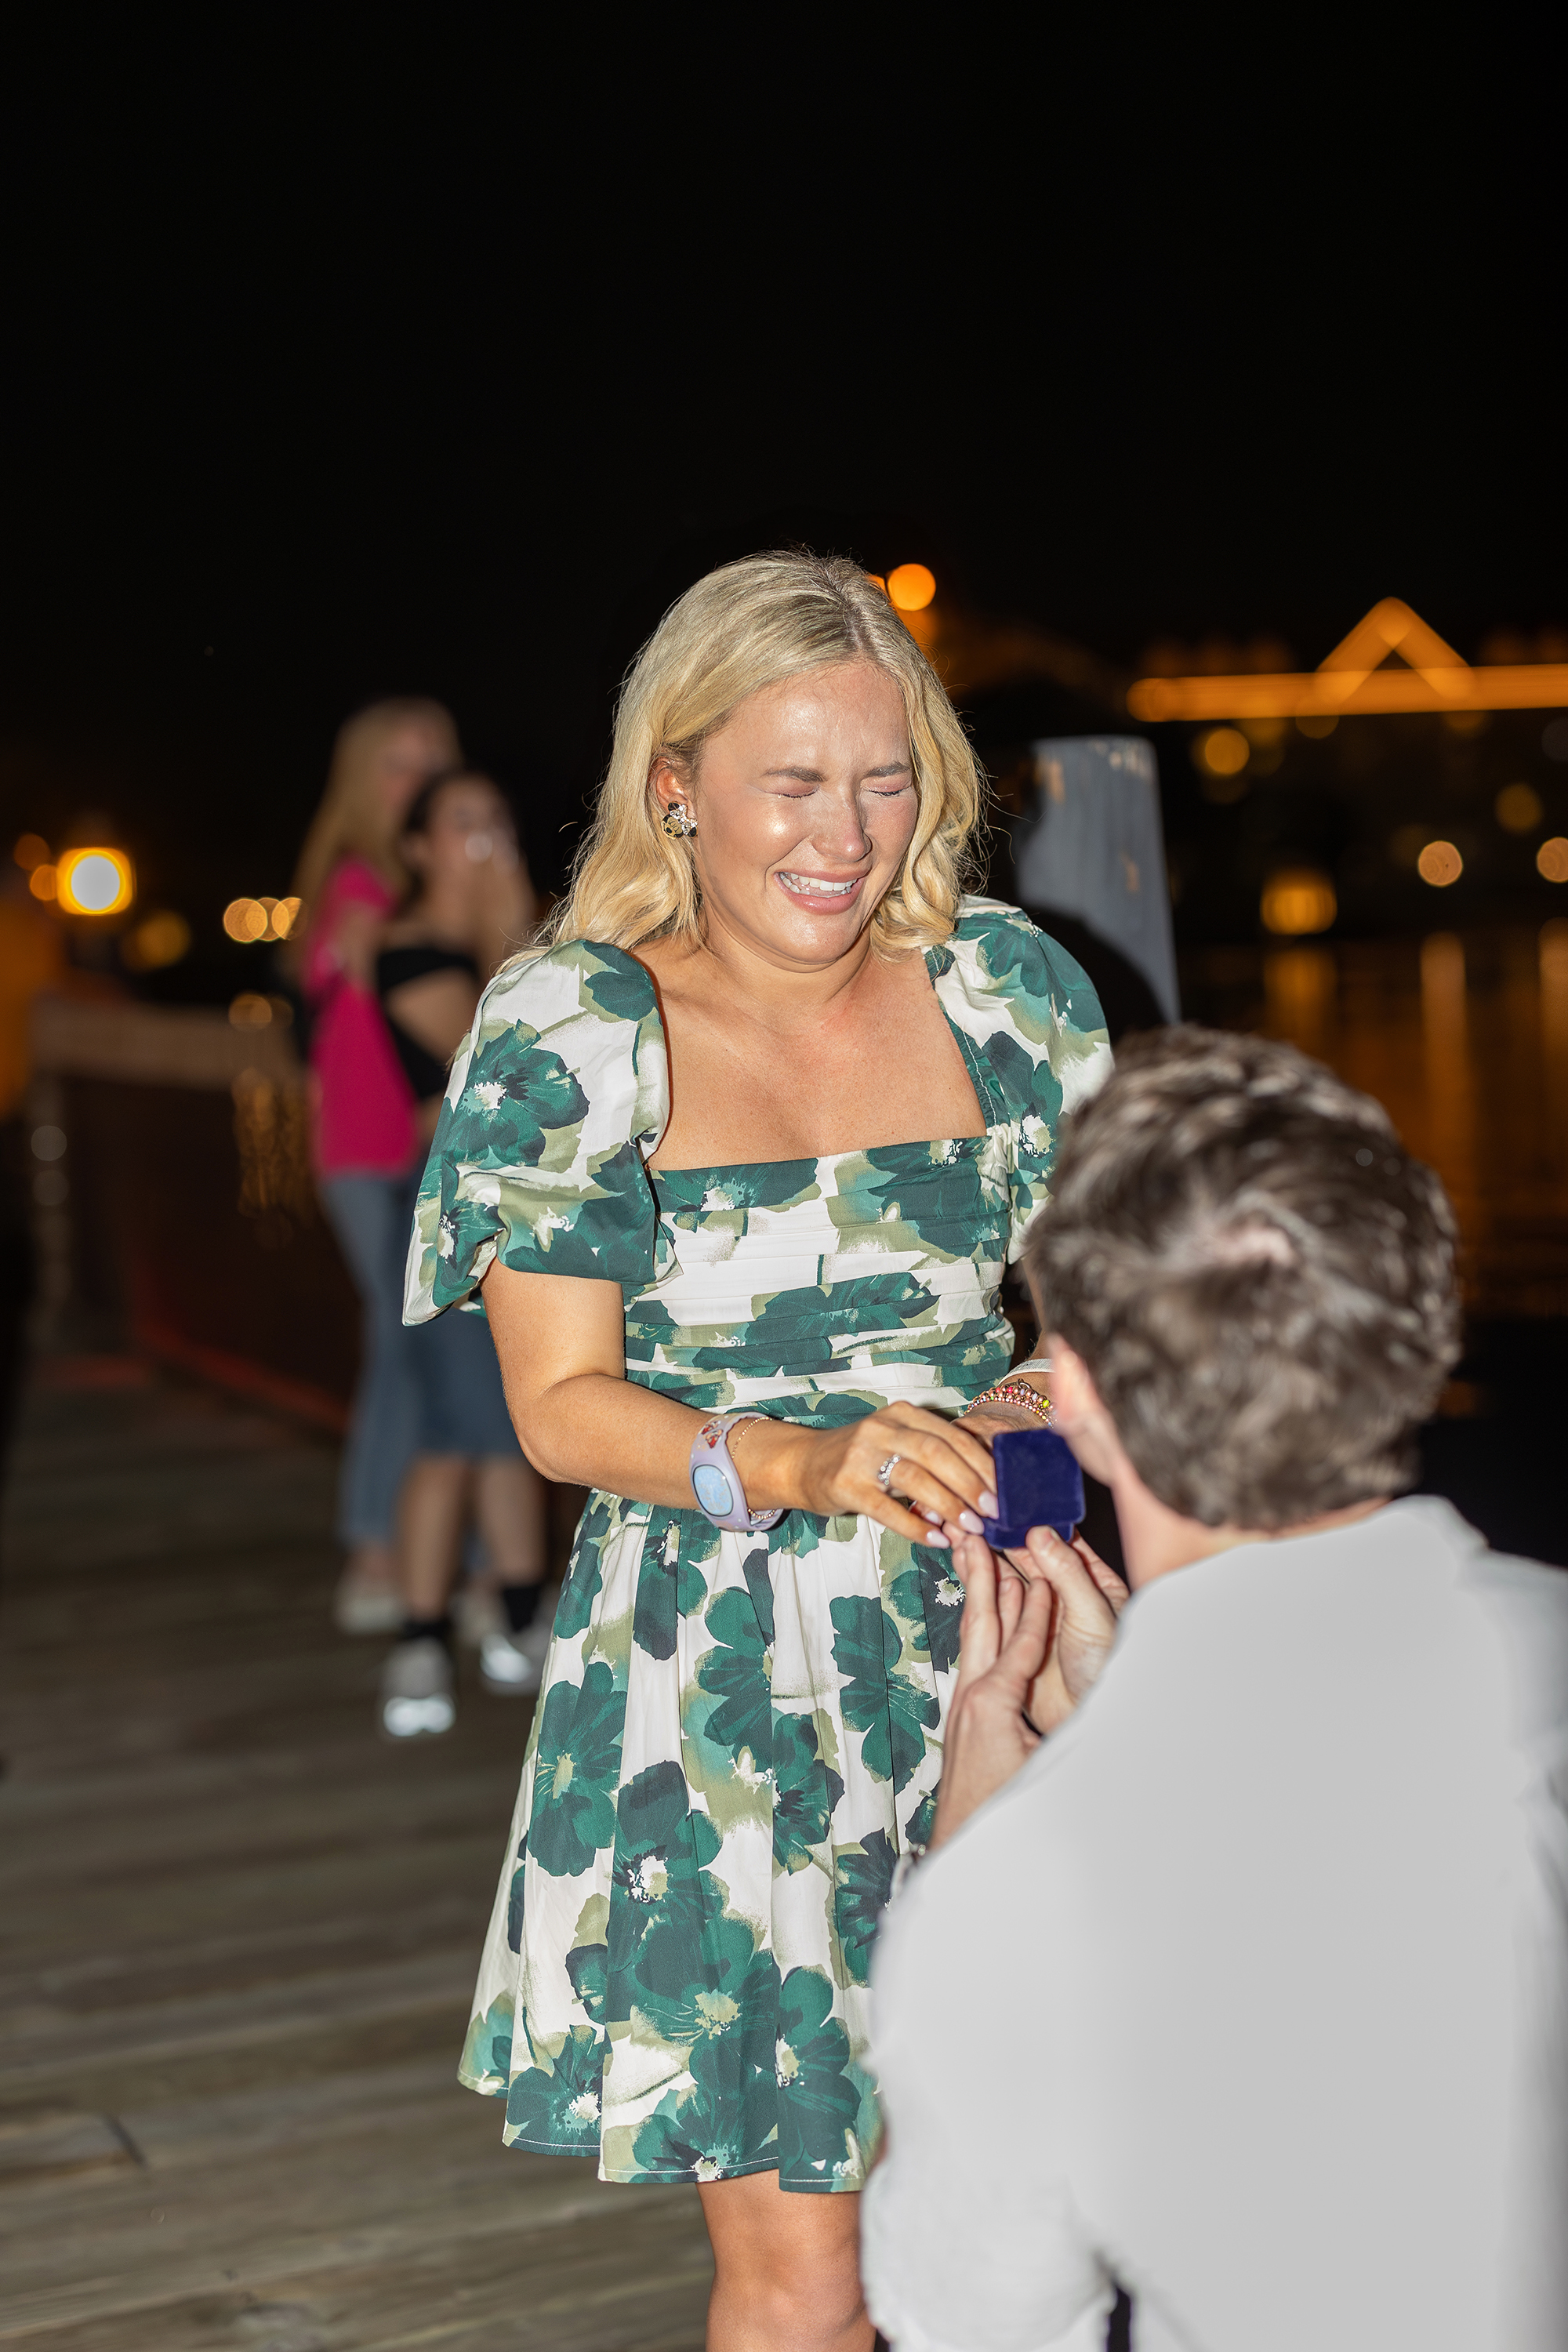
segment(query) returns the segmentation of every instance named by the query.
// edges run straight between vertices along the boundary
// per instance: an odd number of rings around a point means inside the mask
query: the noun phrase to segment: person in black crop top
[[[478,1317],[452,1316],[448,1336],[427,1325],[412,1336],[421,1402],[420,1447],[399,1495],[397,1557],[405,1612],[403,1635],[383,1675],[381,1728],[394,1739],[446,1731],[455,1718],[448,1601],[470,1509],[478,1520],[497,1575],[505,1621],[481,1637],[481,1675],[489,1689],[523,1695],[537,1689],[548,1628],[537,1622],[537,1606],[547,1567],[544,1483],[521,1453],[510,1423],[488,1324]],[[423,1141],[433,1135],[451,1057],[473,1022],[483,978],[528,935],[534,918],[533,896],[505,802],[488,778],[460,772],[433,779],[411,805],[399,848],[416,882],[413,896],[381,932],[375,961],[375,988],[400,1061],[416,1099]]]

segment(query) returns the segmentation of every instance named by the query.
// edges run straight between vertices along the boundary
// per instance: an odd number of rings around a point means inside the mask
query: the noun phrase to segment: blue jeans
[[[341,1174],[321,1182],[322,1201],[363,1306],[362,1363],[341,1470],[337,1534],[346,1546],[394,1541],[397,1493],[418,1444],[420,1403],[412,1355],[413,1335],[402,1322],[404,1270],[410,1234],[416,1175],[405,1175]]]

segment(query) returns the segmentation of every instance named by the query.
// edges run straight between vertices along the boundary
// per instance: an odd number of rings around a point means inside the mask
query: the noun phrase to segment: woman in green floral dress
[[[508,2142],[534,2151],[595,2152],[606,2180],[699,2183],[717,2257],[710,2347],[865,2347],[854,2212],[878,2135],[875,2088],[865,2069],[870,1950],[898,1861],[929,1834],[962,1605],[946,1535],[992,1511],[988,1438],[1038,1413],[1043,1368],[1027,1366],[1011,1401],[984,1398],[1010,1365],[998,1283],[1046,1190],[1058,1118],[1109,1067],[1101,1013],[1082,971],[1015,909],[960,896],[962,864],[980,792],[971,751],[940,684],[879,588],[849,563],[794,555],[755,558],[702,580],[669,613],[628,680],[596,824],[549,946],[500,972],[455,1063],[421,1197],[407,1297],[411,1320],[484,1297],[523,1447],[547,1475],[592,1486],[557,1616],[463,2065],[464,2081],[506,2101]],[[720,1526],[695,1507],[692,1445],[719,1415],[752,1526]]]

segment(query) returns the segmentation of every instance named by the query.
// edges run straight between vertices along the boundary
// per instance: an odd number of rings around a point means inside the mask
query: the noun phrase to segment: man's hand
[[[1027,1692],[1045,1666],[1056,1595],[1045,1578],[1026,1584],[1016,1575],[1001,1575],[988,1546],[977,1538],[964,1538],[966,1591],[957,1686],[948,1717],[937,1817],[931,1842],[933,1850],[1020,1769],[1041,1740],[1025,1714]]]
[[[1026,1550],[1008,1553],[1009,1566],[1028,1583],[1046,1582],[1056,1597],[1047,1660],[1026,1696],[1026,1713],[1042,1735],[1055,1730],[1069,1717],[1102,1671],[1114,1642],[1118,1619],[1130,1596],[1127,1585],[1079,1535],[1068,1545],[1053,1530],[1043,1527],[1030,1529]]]

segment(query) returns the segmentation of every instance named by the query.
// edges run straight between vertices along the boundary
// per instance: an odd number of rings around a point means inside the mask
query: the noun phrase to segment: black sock
[[[515,1634],[527,1630],[536,1618],[544,1584],[542,1579],[532,1582],[503,1583],[500,1588],[500,1596],[510,1631]]]
[[[422,1617],[408,1613],[405,1617],[398,1639],[404,1643],[433,1638],[440,1641],[449,1652],[453,1646],[453,1624],[449,1613],[444,1612],[436,1617]]]

